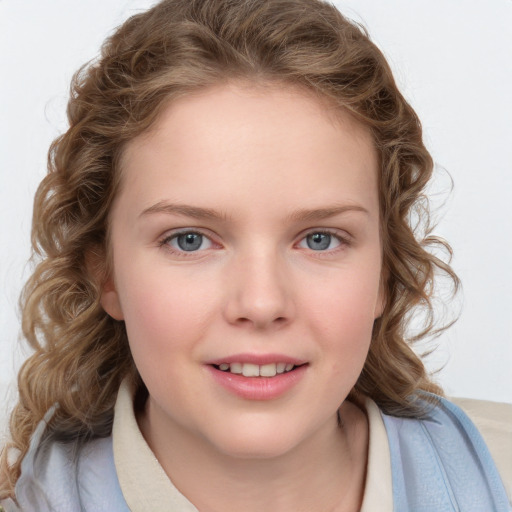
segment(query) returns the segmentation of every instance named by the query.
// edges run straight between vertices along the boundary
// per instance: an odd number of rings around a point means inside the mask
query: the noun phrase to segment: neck
[[[151,407],[139,419],[140,428],[145,438],[164,470],[177,488],[184,495],[202,512],[237,511],[242,510],[249,512],[265,509],[277,512],[321,511],[352,512],[360,509],[364,490],[368,441],[368,426],[365,414],[356,406],[346,401],[340,409],[341,427],[336,417],[321,431],[315,433],[294,448],[280,455],[261,458],[234,457],[219,451],[203,439],[199,439],[185,429],[153,421]]]

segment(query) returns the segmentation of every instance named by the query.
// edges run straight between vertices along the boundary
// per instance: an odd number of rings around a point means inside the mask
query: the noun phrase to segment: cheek
[[[164,271],[152,276],[147,275],[142,279],[133,278],[123,281],[126,285],[122,291],[122,305],[129,342],[134,356],[148,357],[152,359],[156,357],[165,359],[172,352],[176,352],[185,347],[189,348],[199,339],[209,323],[212,314],[212,294],[210,290],[204,287],[199,287],[193,280],[183,279]]]
[[[346,274],[340,273],[340,275],[326,283],[326,287],[323,291],[310,288],[308,300],[304,306],[306,310],[310,312],[310,321],[319,338],[327,345],[327,353],[332,357],[331,361],[336,368],[345,370],[351,364],[362,367],[370,345],[375,315],[375,309],[378,299],[379,281],[378,277],[364,272],[351,272]]]
[[[309,308],[324,317],[325,323],[336,325],[340,323],[351,325],[356,329],[374,322],[376,307],[379,301],[380,275],[374,270],[348,268],[333,273],[316,286],[310,286],[303,292],[309,303]]]

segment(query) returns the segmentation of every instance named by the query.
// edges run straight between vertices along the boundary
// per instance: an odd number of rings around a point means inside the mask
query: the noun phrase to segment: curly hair
[[[0,498],[11,496],[34,428],[53,404],[59,405],[49,424],[50,435],[60,439],[85,439],[109,435],[113,419],[113,409],[120,383],[128,377],[138,389],[144,388],[129,351],[124,324],[106,315],[99,302],[102,284],[109,275],[109,212],[120,183],[120,162],[126,143],[150,128],[169,101],[205,87],[234,80],[285,84],[306,89],[344,110],[370,130],[379,158],[379,192],[386,304],[382,316],[375,321],[368,358],[351,395],[369,395],[385,413],[412,417],[420,413],[414,398],[416,390],[443,392],[431,379],[410,344],[434,331],[432,296],[437,273],[446,273],[457,290],[458,280],[451,267],[430,249],[437,245],[450,251],[449,245],[426,232],[418,238],[409,218],[416,209],[426,217],[424,189],[432,174],[433,162],[423,143],[421,126],[416,114],[398,90],[387,61],[363,28],[344,18],[334,7],[320,0],[164,0],[152,8],[127,20],[104,44],[99,58],[81,68],[73,78],[68,108],[69,130],[51,144],[48,161],[49,171],[36,192],[31,243],[37,264],[21,295],[23,333],[34,352],[23,365],[18,376],[19,399],[10,419],[11,439],[1,454]],[[407,338],[411,313],[419,307],[427,311],[427,323],[420,334]],[[8,455],[14,450],[15,461]]]

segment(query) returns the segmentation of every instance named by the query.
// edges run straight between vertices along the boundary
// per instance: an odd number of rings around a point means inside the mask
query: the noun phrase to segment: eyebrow
[[[150,214],[159,213],[170,214],[184,216],[201,220],[211,219],[218,220],[226,220],[228,216],[224,213],[208,208],[199,207],[183,204],[173,204],[165,201],[161,201],[143,210],[139,216],[140,217]]]
[[[161,201],[141,211],[140,217],[150,214],[160,213],[183,216],[201,220],[226,220],[230,217],[226,213],[217,211],[212,209],[183,204],[175,204]],[[359,205],[350,205],[336,206],[337,205],[323,208],[307,209],[300,209],[293,212],[288,216],[288,220],[297,222],[304,221],[316,221],[325,219],[339,215],[347,212],[354,211],[369,214],[367,209]]]
[[[333,217],[351,211],[361,212],[368,215],[369,211],[365,208],[359,205],[344,205],[342,206],[333,206],[316,209],[300,209],[292,213],[288,218],[292,221],[317,221]]]

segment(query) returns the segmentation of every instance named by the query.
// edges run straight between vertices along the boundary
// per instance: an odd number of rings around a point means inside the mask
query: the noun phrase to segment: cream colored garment
[[[390,453],[388,439],[384,423],[378,407],[373,400],[366,398],[364,405],[365,407],[369,425],[369,447],[365,488],[362,506],[360,512],[393,512],[392,478]]]
[[[144,439],[138,427],[133,410],[133,400],[129,389],[124,382],[121,387],[116,405],[113,432],[113,444],[115,464],[120,484],[125,500],[132,512],[198,512],[196,508],[178,491],[167,476]],[[366,484],[361,512],[392,512],[393,508],[391,471],[389,447],[386,431],[379,409],[372,400],[366,398],[365,405],[369,426],[369,446]],[[512,486],[512,409],[512,405],[461,399],[452,400],[465,410],[481,431],[495,460],[510,496]]]
[[[175,488],[144,439],[139,429],[134,415],[132,395],[126,382],[122,383],[115,407],[115,412],[112,436],[113,440],[114,461],[120,485],[125,501],[132,512],[198,512],[196,508]]]

